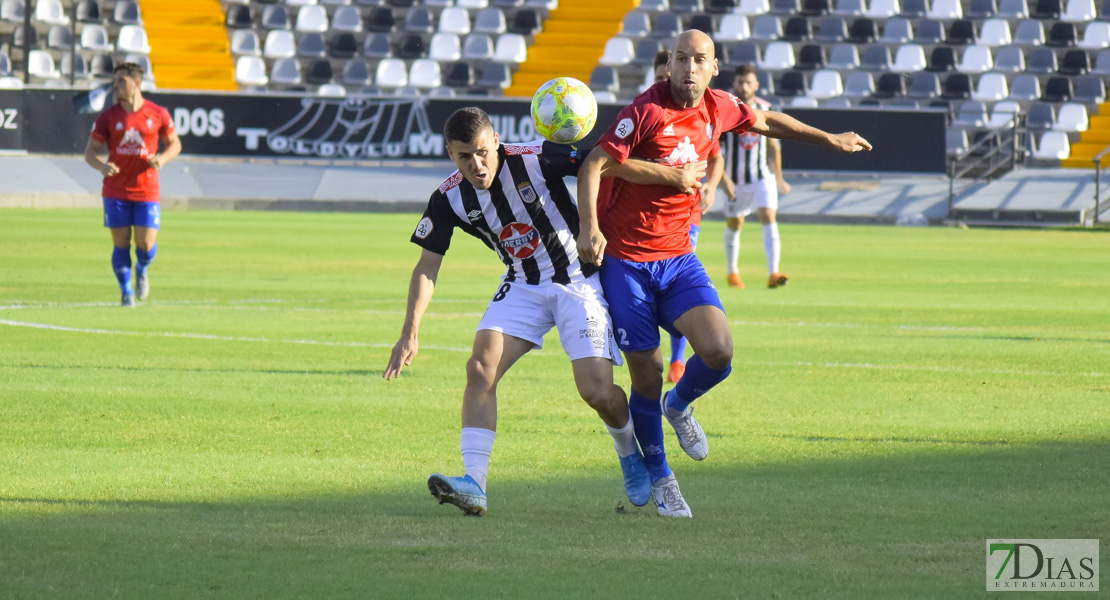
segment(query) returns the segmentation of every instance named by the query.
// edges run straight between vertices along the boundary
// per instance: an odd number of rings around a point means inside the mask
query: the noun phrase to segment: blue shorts
[[[692,247],[696,249],[698,243],[698,239],[700,234],[700,225],[691,224],[689,238],[691,242]]]
[[[104,209],[104,225],[108,228],[119,228],[135,226],[151,228],[157,230],[160,224],[160,202],[127,201],[104,197],[103,201]]]
[[[660,346],[660,326],[674,337],[682,335],[674,327],[674,320],[696,306],[715,306],[723,311],[723,306],[713,284],[696,255],[691,253],[682,256],[651,262],[635,262],[606,257],[600,270],[601,279],[619,347],[625,352],[650,350]]]

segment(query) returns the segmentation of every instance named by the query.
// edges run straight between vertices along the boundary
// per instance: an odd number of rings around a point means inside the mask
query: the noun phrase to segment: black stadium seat
[[[509,32],[527,36],[533,35],[539,32],[541,28],[540,18],[535,10],[529,9],[521,9],[516,12],[509,27]]]
[[[783,73],[778,86],[778,95],[791,97],[807,95],[808,87],[804,73],[799,71],[787,71]]]
[[[239,5],[233,5],[228,8],[226,19],[226,25],[230,28],[249,28],[253,26],[253,16],[249,6]]]
[[[687,29],[699,30],[709,35],[713,35],[716,31],[716,24],[713,16],[705,14],[697,14],[690,18]]]
[[[795,68],[805,70],[812,70],[820,68],[824,66],[825,62],[823,51],[821,46],[817,44],[809,44],[801,47],[797,56]]]
[[[1088,73],[1091,69],[1090,58],[1086,50],[1079,49],[1073,49],[1066,52],[1062,60],[1058,72],[1064,75],[1082,75]]]
[[[412,59],[424,57],[426,54],[426,46],[421,36],[417,34],[405,34],[398,43],[395,54],[396,57],[404,59]]]
[[[943,86],[942,98],[951,100],[956,99],[963,99],[970,98],[971,94],[971,83],[969,75],[962,73],[951,73],[945,80]]]
[[[1062,11],[1062,4],[1061,0],[1036,0],[1034,7],[1031,12],[1031,17],[1039,19],[1058,19]]]
[[[341,59],[350,59],[357,55],[359,51],[359,46],[354,35],[350,33],[339,33],[334,35],[329,41],[328,48],[328,55],[334,58]]]
[[[792,17],[788,19],[783,28],[783,32],[781,39],[789,41],[805,41],[813,38],[811,27],[807,18],[803,17]]]
[[[394,30],[396,25],[392,10],[385,8],[375,8],[370,13],[365,22],[365,28],[371,32],[390,32]]]
[[[802,0],[802,3],[800,13],[807,16],[821,16],[829,13],[831,8],[829,0]]]
[[[926,71],[943,72],[955,70],[956,66],[955,52],[951,47],[939,46],[932,50]]]
[[[958,45],[962,45],[973,44],[976,39],[974,24],[968,20],[955,20],[949,27],[946,43]]]
[[[1047,102],[1066,102],[1072,100],[1073,92],[1071,80],[1067,77],[1051,77],[1046,83],[1040,100]]]
[[[101,23],[102,17],[100,4],[95,0],[82,0],[77,5],[76,10],[77,20],[81,22],[90,23]]]
[[[468,87],[474,84],[474,73],[470,64],[465,62],[455,62],[446,67],[443,79],[444,84],[450,87]]]
[[[329,61],[325,60],[314,60],[309,64],[305,70],[305,81],[310,84],[316,85],[328,83],[332,82],[334,75],[332,67]]]
[[[1073,23],[1057,22],[1051,28],[1049,32],[1048,38],[1045,42],[1047,46],[1064,47],[1076,46],[1077,40],[1077,34],[1076,27]]]
[[[883,73],[879,78],[873,95],[878,98],[890,98],[905,96],[905,82],[902,74],[896,73]]]
[[[858,44],[869,44],[875,41],[877,37],[877,31],[875,23],[871,18],[857,18],[852,24],[849,29],[847,41]]]

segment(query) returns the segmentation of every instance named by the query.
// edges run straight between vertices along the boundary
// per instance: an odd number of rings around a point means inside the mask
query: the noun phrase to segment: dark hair
[[[734,77],[745,77],[748,75],[753,75],[757,73],[755,66],[750,64],[743,64],[736,67],[734,71]]]
[[[487,128],[492,129],[492,125],[487,113],[478,107],[465,107],[455,111],[447,120],[444,127],[444,136],[447,144],[456,141],[467,143],[474,141]]]
[[[670,59],[670,50],[659,50],[656,54],[654,58],[653,65],[653,70],[659,67],[668,63]]]
[[[117,65],[113,70],[113,75],[118,72],[122,71],[126,71],[126,76],[136,80],[141,81],[145,74],[145,70],[141,65],[131,62],[125,62]]]

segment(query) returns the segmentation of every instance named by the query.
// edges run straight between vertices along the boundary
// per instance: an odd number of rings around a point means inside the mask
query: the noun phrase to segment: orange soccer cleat
[[[768,288],[775,288],[785,286],[788,282],[788,278],[785,274],[776,272],[771,274],[768,281]]]
[[[671,383],[677,383],[683,375],[685,371],[685,364],[681,361],[675,361],[670,364],[670,366],[667,377],[667,381]]]
[[[738,272],[736,273],[729,273],[727,277],[728,286],[740,289],[744,289],[745,287]]]

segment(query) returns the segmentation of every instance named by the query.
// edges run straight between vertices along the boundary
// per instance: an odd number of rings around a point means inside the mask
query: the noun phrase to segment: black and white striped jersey
[[[750,131],[742,134],[724,133],[721,138],[721,146],[726,159],[726,172],[736,185],[747,185],[764,179],[772,173],[769,167],[767,154],[768,138]],[[771,109],[771,104],[765,100],[755,96],[750,104],[754,108],[765,111]]]
[[[579,280],[597,271],[592,265],[580,266],[576,243],[579,227],[578,206],[563,182],[563,176],[575,176],[584,154],[575,147],[538,140],[530,143],[498,146],[499,164],[493,185],[487,190],[477,190],[457,170],[431,196],[427,207],[411,238],[412,242],[434,253],[444,255],[449,248],[453,230],[457,227],[479,239],[496,252],[507,267],[504,281],[521,281],[533,285],[549,282],[567,284]]]

